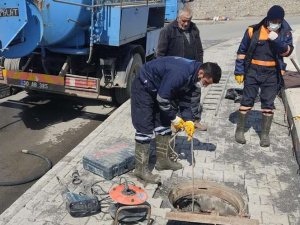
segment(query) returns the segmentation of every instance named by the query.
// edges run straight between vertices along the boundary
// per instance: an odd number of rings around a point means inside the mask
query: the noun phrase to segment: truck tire
[[[128,65],[129,66],[131,61],[132,61],[131,68],[128,70],[127,68],[128,73],[127,78],[127,84],[126,88],[116,88],[115,91],[115,99],[117,103],[117,104],[121,105],[122,104],[130,98],[131,93],[131,89],[132,83],[135,77],[139,71],[143,63],[141,55],[137,53],[135,53],[131,58]]]

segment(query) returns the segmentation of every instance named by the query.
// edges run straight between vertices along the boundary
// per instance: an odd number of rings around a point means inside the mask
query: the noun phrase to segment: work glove
[[[184,128],[184,125],[185,123],[183,119],[177,116],[176,117],[175,119],[171,121],[173,126],[174,127],[176,131],[178,131]]]
[[[244,81],[244,75],[235,75],[235,79],[238,84],[241,85]]]
[[[278,35],[276,32],[272,31],[268,34],[269,39],[272,41],[276,39],[277,39]]]
[[[188,141],[189,141],[191,140],[193,136],[195,131],[195,127],[194,122],[190,121],[186,121],[184,124],[184,128],[186,133],[188,136]]]

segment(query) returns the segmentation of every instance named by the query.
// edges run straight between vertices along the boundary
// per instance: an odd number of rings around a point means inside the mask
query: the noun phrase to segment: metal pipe
[[[92,59],[93,49],[93,40],[94,24],[94,11],[95,13],[94,7],[93,7],[91,9],[91,19],[90,34],[90,43],[89,45],[90,47],[88,60],[85,62],[88,64],[90,63]],[[94,0],[92,2],[92,6],[95,6],[94,5]]]
[[[228,74],[225,85],[224,86],[223,90],[218,103],[217,107],[215,111],[215,116],[217,116],[219,109],[223,96],[225,92],[225,88],[226,89],[229,78],[229,72]]]
[[[300,70],[297,64],[293,58],[290,58],[291,61],[295,67],[298,72],[299,74],[300,72]]]
[[[49,74],[49,72],[46,66],[45,62],[45,58],[46,52],[44,47],[41,47],[41,58],[42,66],[45,72],[45,74]]]
[[[96,5],[92,4],[92,5],[83,4],[72,2],[65,1],[61,0],[54,0],[52,1],[57,2],[67,4],[78,6],[89,8],[93,8],[100,7],[104,4]]]
[[[195,196],[193,195],[195,195],[194,190],[195,189],[194,185],[195,187],[194,182],[194,153],[193,142],[193,138],[192,136],[191,143],[191,148],[192,164],[192,212],[194,212],[194,206],[195,198],[194,200]]]

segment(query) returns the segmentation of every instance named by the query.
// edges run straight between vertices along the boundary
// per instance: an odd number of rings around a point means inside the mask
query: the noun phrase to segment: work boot
[[[270,146],[270,142],[269,135],[270,130],[273,118],[273,115],[269,116],[263,115],[262,118],[262,127],[260,141],[260,146],[262,147],[266,147]]]
[[[181,169],[182,169],[182,167],[181,163],[173,161],[170,159],[171,151],[172,151],[169,145],[169,142],[171,138],[171,136],[169,135],[161,136],[163,135],[157,135],[156,138],[156,151],[157,159],[156,163],[155,168],[160,171],[163,170],[171,170],[175,171]]]
[[[241,144],[245,144],[246,142],[244,135],[244,129],[246,117],[246,114],[244,114],[240,112],[239,111],[238,116],[237,125],[235,134],[235,138],[236,142],[240,143]]]
[[[156,184],[160,183],[160,181],[161,179],[159,175],[155,175],[150,172],[149,167],[149,166],[150,144],[143,144],[136,142],[135,151],[135,166],[134,175],[139,178],[143,180],[148,183]]]

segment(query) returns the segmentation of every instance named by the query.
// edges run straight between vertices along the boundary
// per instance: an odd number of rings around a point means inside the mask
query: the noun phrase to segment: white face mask
[[[204,87],[204,86],[201,80],[196,83],[195,84],[196,87],[200,89]]]
[[[276,31],[281,27],[281,23],[273,23],[269,22],[269,26],[268,27],[269,31]]]

